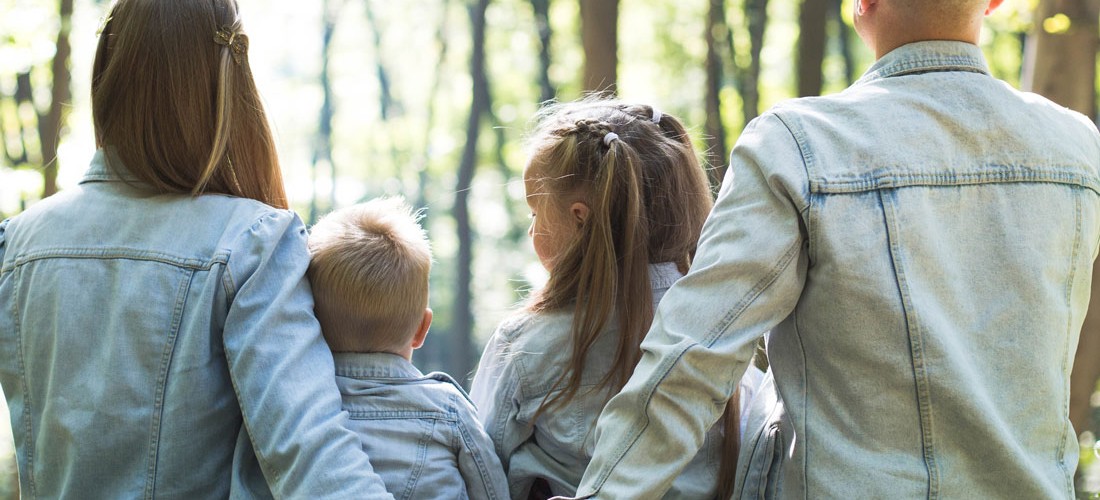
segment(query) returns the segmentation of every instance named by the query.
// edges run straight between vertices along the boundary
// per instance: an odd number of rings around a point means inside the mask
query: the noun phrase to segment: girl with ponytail
[[[512,498],[542,498],[555,495],[573,496],[593,451],[595,423],[604,404],[623,387],[641,356],[640,344],[653,319],[655,305],[667,289],[688,270],[703,223],[712,205],[708,183],[681,121],[650,106],[591,98],[580,102],[552,105],[540,113],[524,178],[526,196],[533,220],[529,231],[537,257],[550,274],[547,285],[533,294],[525,308],[498,328],[485,348],[471,394],[506,470]],[[685,498],[714,498],[732,483],[738,443],[738,404],[730,401],[726,418],[712,429],[696,457],[672,486],[671,495]]]

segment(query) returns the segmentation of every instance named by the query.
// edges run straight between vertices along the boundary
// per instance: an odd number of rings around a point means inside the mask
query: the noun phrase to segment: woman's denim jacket
[[[397,499],[462,499],[504,500],[509,498],[506,478],[491,441],[478,418],[476,409],[460,386],[447,374],[436,372],[424,375],[404,357],[387,353],[350,353],[335,353],[337,381],[343,400],[343,406],[350,416],[349,426],[361,436],[363,448],[369,456],[374,469]]]
[[[555,495],[570,495],[574,493],[594,448],[594,429],[597,417],[609,397],[608,390],[591,391],[597,382],[607,375],[610,367],[607,361],[613,357],[616,350],[617,327],[608,328],[591,347],[582,378],[582,387],[568,405],[543,412],[536,422],[532,420],[537,409],[568,365],[571,348],[572,311],[550,313],[522,314],[503,323],[488,342],[472,385],[471,395],[505,469],[513,498],[526,498],[536,479],[545,479]],[[719,426],[714,426],[706,435],[705,443],[671,487],[670,498],[707,498],[715,494],[720,457],[721,437]],[[682,276],[673,262],[649,266],[655,301],[659,301],[671,284]]]
[[[609,498],[657,497],[697,451],[751,357],[754,340],[765,332],[777,398],[760,397],[752,411],[737,473],[738,498],[1072,498],[1078,446],[1068,418],[1068,380],[1088,298],[1100,231],[1100,137],[1090,120],[1032,94],[1019,92],[990,76],[978,46],[959,42],[923,42],[903,46],[881,58],[852,88],[832,96],[788,101],[752,122],[738,141],[720,196],[705,227],[692,271],[667,292],[644,344],[644,356],[624,390],[609,402],[597,426],[597,448],[577,494]]]
[[[231,476],[259,468],[276,498],[309,498],[359,496],[388,497],[353,432],[346,429],[331,356],[321,336],[305,274],[308,263],[304,226],[295,214],[253,201],[219,195],[151,195],[137,189],[107,166],[99,152],[79,187],[52,196],[0,225],[0,381],[10,407],[23,498],[207,498],[250,495],[249,491],[230,491]]]

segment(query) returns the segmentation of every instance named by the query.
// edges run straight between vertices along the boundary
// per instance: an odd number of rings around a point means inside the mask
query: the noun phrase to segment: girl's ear
[[[570,211],[578,226],[584,223],[587,219],[589,215],[589,208],[584,202],[574,202],[570,207]]]

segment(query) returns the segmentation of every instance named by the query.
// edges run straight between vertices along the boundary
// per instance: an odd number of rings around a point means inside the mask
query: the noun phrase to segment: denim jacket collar
[[[988,67],[981,49],[973,44],[956,41],[923,41],[904,45],[895,49],[882,57],[866,71],[856,83],[858,85],[879,79],[918,73],[948,71],[962,71],[989,74]]]
[[[136,182],[139,180],[126,170],[117,167],[121,166],[121,162],[115,157],[113,163],[117,168],[112,168],[108,165],[106,149],[101,148],[96,150],[88,169],[80,182],[82,184],[90,182],[105,181],[113,181]]]
[[[402,356],[390,353],[362,353],[342,352],[344,353],[333,353],[337,375],[352,378],[420,379],[424,377],[423,373],[410,362]]]
[[[653,290],[669,289],[682,275],[674,262],[662,262],[662,263],[653,264],[649,264],[650,283]]]

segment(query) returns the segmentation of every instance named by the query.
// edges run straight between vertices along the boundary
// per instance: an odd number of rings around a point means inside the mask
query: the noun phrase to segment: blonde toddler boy
[[[333,212],[313,226],[309,240],[311,259],[308,274],[313,288],[316,314],[335,359],[337,383],[342,394],[343,406],[350,416],[349,427],[358,433],[375,472],[382,477],[389,492],[400,498],[507,498],[508,491],[502,467],[466,393],[445,373],[422,374],[411,362],[412,351],[423,344],[433,317],[428,304],[431,249],[416,214],[400,198],[378,199]]]

